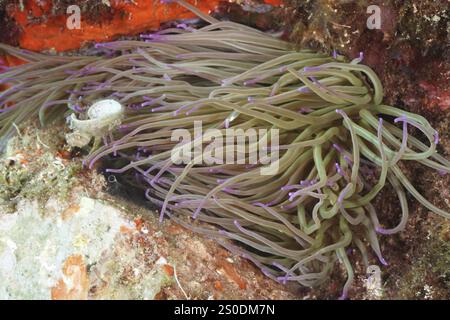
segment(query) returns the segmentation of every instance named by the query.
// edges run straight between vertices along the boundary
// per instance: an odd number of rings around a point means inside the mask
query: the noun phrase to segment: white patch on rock
[[[57,280],[63,277],[62,270],[63,265],[68,257],[77,254],[82,255],[88,265],[97,263],[104,252],[114,246],[115,238],[122,225],[133,228],[132,222],[125,220],[118,209],[104,204],[97,200],[84,197],[79,202],[79,210],[63,220],[60,210],[55,210],[55,204],[49,202],[44,213],[39,208],[37,201],[24,200],[18,203],[17,210],[14,214],[0,214],[0,299],[48,299],[52,296],[50,289],[56,284]]]

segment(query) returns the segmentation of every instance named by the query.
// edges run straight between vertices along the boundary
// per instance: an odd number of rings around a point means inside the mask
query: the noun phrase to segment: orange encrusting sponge
[[[29,0],[22,11],[18,4],[8,13],[16,22],[22,30],[19,40],[20,47],[35,51],[39,51],[53,49],[59,52],[78,49],[87,41],[103,42],[112,40],[116,37],[122,35],[130,35],[153,29],[158,29],[161,23],[173,20],[194,18],[194,14],[176,3],[167,4],[153,0],[141,0],[127,1],[109,0],[113,17],[100,16],[100,21],[86,20],[81,12],[81,29],[70,30],[66,25],[69,14],[64,14],[55,16],[51,15],[51,1]],[[195,1],[187,0],[190,4],[195,4],[197,8],[206,13],[212,11],[220,1],[216,0]],[[276,6],[281,4],[282,0],[265,0],[266,3]],[[30,17],[41,17],[44,22],[34,23],[29,21]]]

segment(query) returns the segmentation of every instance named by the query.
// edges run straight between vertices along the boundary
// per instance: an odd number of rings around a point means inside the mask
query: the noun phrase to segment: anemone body
[[[107,158],[114,165],[107,171],[123,176],[130,184],[140,188],[148,200],[160,208],[161,218],[167,216],[184,226],[214,239],[230,250],[253,262],[269,277],[284,283],[293,281],[305,286],[314,286],[326,280],[338,259],[347,270],[348,278],[343,291],[344,298],[353,280],[353,268],[346,254],[349,247],[358,248],[366,265],[371,251],[385,264],[378,241],[378,234],[392,234],[404,230],[409,212],[405,194],[409,193],[430,210],[449,219],[450,214],[436,207],[421,196],[401,171],[399,162],[415,161],[445,173],[450,172],[450,162],[436,153],[438,135],[424,117],[382,104],[383,92],[380,80],[370,68],[361,64],[362,57],[349,62],[336,54],[332,56],[307,50],[295,50],[287,43],[257,30],[235,23],[218,21],[190,8],[210,24],[201,28],[173,28],[142,36],[142,41],[120,41],[96,45],[97,54],[89,56],[49,56],[0,45],[0,50],[29,62],[0,74],[0,82],[12,85],[0,97],[0,137],[3,144],[14,132],[13,125],[37,115],[43,124],[54,116],[73,113],[80,119],[86,118],[87,107],[100,99],[115,99],[127,108],[121,124],[102,134],[102,144],[93,147],[84,162],[90,169],[99,160]],[[261,176],[261,164],[251,164],[247,153],[243,164],[173,163],[171,155],[177,144],[171,137],[175,130],[184,129],[194,135],[196,121],[202,121],[204,128],[215,129],[225,135],[227,129],[275,129],[279,131],[278,172]],[[390,184],[398,195],[402,213],[397,226],[382,226],[372,201],[386,184]],[[204,148],[212,141],[203,135],[194,139],[192,148],[199,140]],[[409,135],[411,128],[421,132],[422,140]],[[272,141],[272,135],[265,135],[253,144]]]

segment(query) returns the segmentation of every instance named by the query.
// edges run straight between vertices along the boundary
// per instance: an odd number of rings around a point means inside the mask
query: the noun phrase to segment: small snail
[[[69,127],[74,131],[66,135],[66,140],[68,144],[74,147],[84,147],[90,142],[92,138],[99,138],[106,134],[106,133],[120,124],[124,114],[124,108],[118,101],[111,99],[104,99],[96,102],[87,110],[87,119],[83,120],[77,118],[76,114],[71,114],[68,118]]]

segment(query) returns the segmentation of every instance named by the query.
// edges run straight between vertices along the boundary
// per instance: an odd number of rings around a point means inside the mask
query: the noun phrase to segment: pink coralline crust
[[[420,81],[419,85],[425,92],[426,95],[424,107],[430,107],[436,104],[440,108],[444,110],[450,109],[450,93],[448,88],[441,88],[427,81]]]

